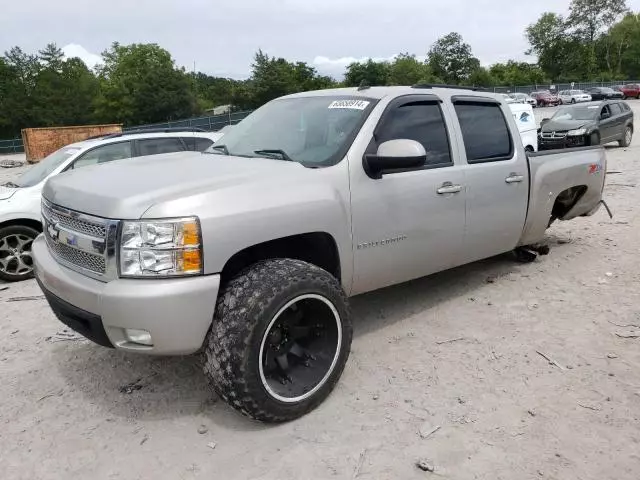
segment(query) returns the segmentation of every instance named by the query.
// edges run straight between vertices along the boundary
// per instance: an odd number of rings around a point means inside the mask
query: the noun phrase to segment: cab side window
[[[105,163],[116,160],[131,158],[131,143],[127,141],[125,142],[113,143],[101,146],[89,151],[74,161],[72,168],[75,169],[93,165]]]
[[[202,152],[212,145],[214,143],[211,139],[200,137],[182,137],[182,139],[185,143],[189,151],[197,151]]]
[[[427,152],[425,167],[439,167],[449,166],[453,164],[451,157],[449,139],[443,115],[439,103],[435,101],[418,101],[399,105],[386,113],[381,126],[376,132],[375,137],[377,145],[390,140],[403,139],[409,139],[421,143]]]
[[[461,101],[454,104],[462,132],[468,163],[476,163],[506,160],[513,158],[513,143],[507,123],[499,104],[493,103],[471,102]]]
[[[602,119],[606,119],[611,117],[611,111],[609,108],[609,106],[605,105],[602,109],[600,114],[600,118]]]

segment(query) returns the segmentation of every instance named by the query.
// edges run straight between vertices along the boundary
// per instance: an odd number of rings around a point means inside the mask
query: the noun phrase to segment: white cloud
[[[70,58],[77,57],[84,61],[84,62],[89,68],[93,68],[97,65],[103,63],[101,56],[90,52],[80,45],[76,44],[69,44],[61,48],[66,58]]]

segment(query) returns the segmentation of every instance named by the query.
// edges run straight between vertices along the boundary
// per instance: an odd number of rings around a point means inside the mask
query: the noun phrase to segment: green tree
[[[552,80],[556,80],[562,73],[568,55],[570,54],[569,47],[571,43],[567,36],[565,19],[560,15],[550,12],[546,12],[539,18],[537,22],[528,26],[525,32],[525,35],[530,45],[530,49],[526,53],[530,55],[536,55],[538,59],[538,63],[544,72],[550,76]]]
[[[103,53],[104,64],[98,68],[100,83],[100,91],[95,103],[96,117],[102,121],[115,122],[122,122],[128,125],[133,125],[158,122],[191,116],[198,110],[193,91],[193,86],[184,70],[177,68],[169,52],[155,44],[134,44],[123,46],[114,42],[111,48]]]
[[[570,6],[570,13],[566,24],[573,29],[573,35],[578,39],[586,43],[589,47],[586,51],[587,55],[585,59],[587,72],[592,75],[595,72],[597,63],[596,50],[596,42],[603,29],[609,29],[624,13],[628,12],[628,8],[626,4],[626,0],[572,0]]]
[[[442,78],[445,82],[453,84],[459,84],[469,81],[472,72],[480,67],[480,63],[478,59],[473,56],[471,46],[464,42],[462,36],[456,32],[452,32],[445,36],[438,39],[429,50],[427,62],[435,76]]]
[[[56,71],[61,71],[64,60],[64,54],[62,50],[54,43],[48,43],[46,47],[38,52],[38,58],[44,68]]]
[[[343,84],[348,87],[355,87],[360,86],[363,82],[369,86],[382,86],[388,84],[389,74],[389,64],[386,62],[379,62],[369,59],[365,62],[354,62],[347,66]]]
[[[478,67],[472,71],[468,79],[468,83],[473,86],[484,87],[489,87],[495,85],[495,81],[490,72],[487,68],[482,67]]]
[[[395,57],[393,61],[388,64],[388,74],[387,83],[390,85],[414,85],[420,83],[438,83],[442,81],[434,77],[428,65],[416,59],[415,55],[407,53],[403,53]]]

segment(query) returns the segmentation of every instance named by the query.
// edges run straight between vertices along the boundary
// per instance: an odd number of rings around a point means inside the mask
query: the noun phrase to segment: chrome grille
[[[553,132],[544,132],[541,134],[542,138],[549,139],[562,139],[566,137],[567,135],[567,131],[555,131]]]
[[[106,261],[104,256],[96,255],[56,242],[46,233],[46,237],[50,248],[53,254],[60,259],[69,263],[91,271],[103,275],[106,271]]]
[[[93,216],[74,211],[51,203],[43,199],[42,204],[42,214],[44,222],[43,230],[49,249],[58,262],[78,272],[102,281],[117,277],[117,268],[115,254],[115,245],[117,234],[118,221]]]
[[[51,222],[62,226],[74,231],[102,239],[106,237],[106,226],[78,219],[65,214],[59,213],[55,211],[43,202],[42,207],[44,216],[48,218]]]

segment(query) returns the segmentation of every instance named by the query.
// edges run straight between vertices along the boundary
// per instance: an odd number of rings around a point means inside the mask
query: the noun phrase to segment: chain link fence
[[[630,84],[640,84],[640,81],[614,81],[610,82],[580,82],[566,83],[544,84],[540,84],[521,86],[504,86],[489,88],[496,93],[524,93],[528,94],[535,91],[544,90],[549,90],[555,92],[566,90],[584,90],[596,87],[608,87],[610,88]]]

